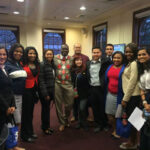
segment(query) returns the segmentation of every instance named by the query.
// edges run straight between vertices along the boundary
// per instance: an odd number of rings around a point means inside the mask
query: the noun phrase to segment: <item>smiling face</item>
[[[107,56],[112,56],[112,54],[114,50],[112,46],[106,46],[106,48],[105,52]]]
[[[62,44],[61,51],[62,56],[64,56],[64,57],[68,55],[69,51],[69,49],[68,45],[64,44],[63,46]]]
[[[134,55],[133,51],[128,47],[126,47],[125,51],[125,55],[128,61],[132,61],[132,58],[133,60]]]
[[[0,66],[3,66],[5,63],[7,59],[7,54],[5,49],[3,48],[1,49],[0,50]]]
[[[19,61],[20,61],[21,57],[22,59],[23,53],[23,49],[20,47],[19,47],[15,49],[13,53],[14,60]]]
[[[82,58],[79,58],[75,60],[75,64],[77,67],[81,67],[82,65]]]
[[[96,48],[92,50],[92,56],[93,60],[97,61],[101,58],[102,54],[102,51],[100,49]]]
[[[75,54],[81,54],[81,44],[77,43],[74,45],[74,50]]]
[[[121,54],[117,53],[113,56],[113,60],[114,66],[118,67],[122,65],[122,63],[123,59]]]
[[[37,56],[35,50],[31,49],[28,51],[28,58],[29,62],[33,63],[35,60]]]
[[[150,56],[145,49],[140,50],[138,52],[138,57],[137,55],[138,60],[140,63],[144,63],[148,61],[150,58]]]
[[[54,56],[52,51],[48,50],[45,54],[45,59],[49,62],[51,62]]]

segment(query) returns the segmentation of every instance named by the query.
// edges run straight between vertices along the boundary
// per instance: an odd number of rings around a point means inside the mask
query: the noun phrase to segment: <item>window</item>
[[[2,46],[7,47],[5,48],[9,50],[12,45],[17,42],[19,42],[19,27],[15,26],[10,26],[0,25],[0,46]]]
[[[55,55],[59,54],[61,49],[61,45],[65,43],[65,30],[53,29],[44,29],[43,32],[43,50],[50,49],[52,49],[53,50]]]
[[[93,46],[97,46],[101,48],[104,53],[107,41],[107,23],[104,23],[93,27]]]
[[[134,13],[134,22],[133,29],[134,27],[133,32],[133,42],[135,42],[138,46],[139,47],[143,47],[150,48],[150,8],[146,8],[146,9],[141,10]]]

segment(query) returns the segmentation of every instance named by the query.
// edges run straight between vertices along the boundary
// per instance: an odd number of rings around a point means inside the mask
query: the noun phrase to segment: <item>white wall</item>
[[[73,47],[74,43],[78,42],[82,44],[82,52],[90,57],[91,57],[92,41],[93,40],[92,33],[92,27],[101,23],[107,22],[108,24],[107,39],[107,43],[117,44],[126,43],[126,44],[132,42],[132,32],[133,16],[133,12],[140,9],[150,6],[150,3],[146,3],[146,1],[147,0],[143,0],[145,1],[145,4],[143,1],[139,1],[139,3],[135,3],[134,5],[128,6],[130,5],[122,6],[122,9],[121,9],[117,11],[108,12],[99,17],[100,18],[96,20],[91,23],[88,24],[87,32],[88,33],[84,34],[81,32],[81,28],[66,28],[66,42],[69,46],[70,50],[70,55],[73,55],[74,51],[73,52]],[[37,25],[33,24],[19,24],[11,23],[12,26],[13,25],[19,25],[20,29],[20,43],[24,45],[25,47],[28,46],[35,46],[38,51],[40,59],[42,59],[43,44],[42,39],[42,26]],[[7,22],[3,22],[3,24],[6,24],[11,25]]]

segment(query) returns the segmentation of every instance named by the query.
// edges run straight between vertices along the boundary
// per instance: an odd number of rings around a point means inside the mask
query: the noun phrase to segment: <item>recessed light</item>
[[[19,2],[24,2],[24,0],[16,0]]]
[[[17,15],[21,13],[17,11],[16,11],[12,12]]]
[[[68,17],[64,17],[65,20],[71,19]]]
[[[86,10],[86,8],[87,7],[84,6],[80,7],[80,10]]]

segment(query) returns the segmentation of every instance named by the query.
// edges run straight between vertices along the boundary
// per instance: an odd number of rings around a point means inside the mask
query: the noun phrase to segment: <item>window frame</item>
[[[66,42],[66,30],[65,29],[51,28],[43,28],[42,31],[42,39],[43,53],[43,58],[44,56],[44,41],[45,33],[52,33],[50,32],[44,32],[44,30],[48,30],[59,31],[63,31],[64,33],[64,37],[62,39],[62,43],[65,44]],[[56,31],[56,33],[57,33],[57,32]]]
[[[138,47],[139,45],[139,35],[140,25],[143,20],[149,16],[144,16],[140,18],[137,18],[136,15],[139,14],[144,13],[142,12],[150,11],[150,7],[146,7],[148,8],[145,8],[138,10],[134,12],[133,13],[133,25],[132,30],[133,28],[132,33],[132,42],[137,44]]]
[[[95,35],[94,28],[101,26],[104,26],[105,24],[106,28],[106,43],[107,45],[107,40],[108,34],[107,36],[108,30],[108,22],[104,22],[104,23],[99,24],[92,27],[93,35],[92,33],[93,39],[93,45],[92,43],[93,47],[95,46],[95,42],[96,38]]]
[[[0,24],[0,28],[5,27],[3,28],[16,28],[16,30],[17,28],[16,33],[14,33],[16,37],[17,41],[17,43],[20,43],[20,27],[16,25],[12,25]],[[12,30],[12,31],[13,31],[14,30]],[[10,30],[11,30],[11,29],[10,29]]]

